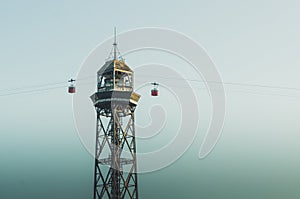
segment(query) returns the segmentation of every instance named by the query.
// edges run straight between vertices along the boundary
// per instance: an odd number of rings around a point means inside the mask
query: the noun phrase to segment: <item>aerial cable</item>
[[[279,86],[275,86],[260,84],[241,83],[237,82],[226,82],[210,81],[206,81],[194,79],[181,78],[173,77],[166,77],[151,75],[138,75],[141,76],[153,77],[157,78],[170,79],[185,81],[195,82],[206,83],[221,84],[235,86],[248,87],[252,87],[263,88],[272,89],[289,90],[300,91],[300,88],[292,87]],[[2,89],[0,91],[0,96],[6,96],[33,92],[38,91],[49,90],[66,87],[66,86],[51,87],[53,86],[65,84],[68,82],[66,81],[60,81],[62,82],[57,82],[45,84],[41,84],[28,86],[12,88]],[[90,75],[92,76],[81,77],[83,78],[76,79],[76,82],[81,82],[92,79],[96,79],[96,75]],[[182,86],[174,85],[172,81],[172,84],[167,84],[167,86],[174,87],[184,87]],[[149,83],[150,86],[151,82],[148,82],[136,80],[138,82]],[[85,85],[85,83],[81,83],[78,85]],[[279,95],[277,94],[267,94],[270,95]],[[12,91],[16,91],[17,92],[12,92]],[[91,83],[88,84],[92,84],[92,81]],[[194,87],[196,86],[191,86]]]

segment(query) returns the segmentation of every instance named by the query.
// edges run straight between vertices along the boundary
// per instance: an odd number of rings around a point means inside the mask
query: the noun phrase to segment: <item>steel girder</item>
[[[97,114],[96,139],[94,186],[94,199],[138,199],[137,179],[136,168],[137,170],[136,153],[135,128],[134,123],[134,109],[136,108],[129,105],[125,106],[121,105],[113,105],[109,112],[100,108],[96,108]]]

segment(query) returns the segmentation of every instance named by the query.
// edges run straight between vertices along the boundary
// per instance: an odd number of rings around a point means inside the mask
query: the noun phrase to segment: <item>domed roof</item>
[[[111,60],[106,62],[100,69],[98,72],[98,74],[101,74],[117,70],[124,72],[130,73],[134,73],[133,72],[127,64],[122,60],[118,60],[114,59],[116,60]]]

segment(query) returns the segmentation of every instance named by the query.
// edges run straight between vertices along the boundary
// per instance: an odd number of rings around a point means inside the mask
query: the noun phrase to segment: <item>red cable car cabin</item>
[[[151,91],[151,96],[158,96],[158,89],[157,88],[159,84],[155,82],[152,82],[154,83],[150,83],[154,86],[153,89]]]
[[[76,81],[73,79],[71,79],[67,82],[70,82],[70,86],[68,88],[68,92],[72,94],[73,93],[75,93],[75,85],[72,83]]]
[[[151,96],[158,96],[158,90],[155,88],[151,90]]]
[[[68,92],[71,93],[75,93],[75,86],[72,85],[68,87]]]

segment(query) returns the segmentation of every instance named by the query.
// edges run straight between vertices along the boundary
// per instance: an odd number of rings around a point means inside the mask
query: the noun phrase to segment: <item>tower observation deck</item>
[[[138,199],[138,195],[136,150],[135,129],[135,121],[134,112],[139,100],[140,95],[133,91],[134,86],[133,72],[123,59],[117,59],[116,54],[116,39],[114,44],[114,57],[103,65],[97,73],[97,91],[91,97],[97,114],[96,131],[95,158],[94,183],[94,199],[123,199],[127,198],[134,199]]]

